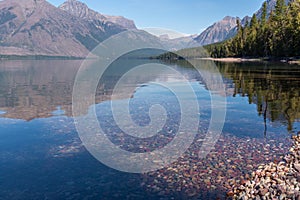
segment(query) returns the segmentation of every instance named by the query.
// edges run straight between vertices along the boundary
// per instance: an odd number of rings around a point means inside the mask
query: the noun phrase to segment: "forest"
[[[248,22],[243,26],[239,20],[237,20],[237,32],[236,36],[224,42],[205,46],[211,57],[215,58],[232,57],[250,57],[273,58],[300,57],[300,0],[293,0],[287,5],[285,4],[285,0],[278,0],[274,9],[269,15],[267,12],[267,3],[265,2],[263,6],[263,11],[261,17],[259,18],[254,14],[250,22]]]

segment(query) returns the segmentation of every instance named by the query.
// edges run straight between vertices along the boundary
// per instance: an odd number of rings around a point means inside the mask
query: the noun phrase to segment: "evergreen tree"
[[[263,3],[262,17],[258,20],[256,15],[253,15],[250,24],[246,23],[243,27],[238,19],[237,21],[237,33],[235,37],[221,44],[218,44],[218,48],[215,51],[214,55],[219,57],[230,56],[234,56],[238,57],[243,56],[253,56],[257,57],[260,56],[277,57],[300,56],[300,0],[292,0],[288,6],[285,4],[285,0],[277,0],[275,8],[267,18],[267,3]]]
[[[289,34],[291,35],[289,43],[290,43],[290,54],[292,54],[292,56],[299,56],[300,54],[300,0],[294,0],[289,6],[289,12],[290,10],[288,17],[289,24],[288,29]]]
[[[268,43],[267,22],[267,2],[264,2],[263,5],[262,13],[261,18],[259,24],[260,22],[260,27],[257,34],[257,43],[260,44],[257,49],[258,51],[258,56],[260,56],[267,57],[269,53],[268,48]]]

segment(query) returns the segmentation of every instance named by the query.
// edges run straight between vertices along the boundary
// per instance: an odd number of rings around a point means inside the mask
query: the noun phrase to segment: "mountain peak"
[[[222,41],[223,41],[232,37],[235,35],[236,21],[237,17],[225,16],[222,20],[215,23],[200,34],[195,40],[201,44],[201,45],[205,45],[215,43]]]
[[[66,11],[71,14],[81,18],[89,19],[96,13],[90,9],[88,7],[85,3],[75,0],[67,0],[67,1],[63,3],[63,4],[59,6],[59,8],[65,11]],[[106,18],[103,16],[101,16],[101,20],[103,20]]]
[[[84,3],[80,1],[76,0],[68,0],[64,3],[62,4],[72,4],[78,6],[85,7],[83,8],[88,8],[88,6]]]
[[[236,18],[231,16],[226,16],[222,19],[225,21],[236,20]]]
[[[125,18],[121,16],[114,16],[104,15],[93,10],[89,8],[86,4],[81,2],[77,0],[68,0],[58,7],[61,9],[73,15],[81,18],[87,20],[94,20],[103,22],[108,23],[113,23],[118,25],[126,29],[136,29],[136,27],[133,21]]]
[[[68,0],[65,2],[71,2],[84,4],[84,3],[77,0]]]
[[[62,4],[71,3],[77,3],[84,4],[84,3],[77,0],[67,0]]]
[[[84,57],[98,44],[112,35],[117,34],[125,30],[117,24],[109,23],[102,23],[81,18],[64,11],[56,7],[44,0],[6,0],[4,1],[0,1],[0,16],[2,16],[0,23],[0,54],[5,55],[35,55],[58,56],[80,57]],[[76,8],[81,7],[80,11],[90,12],[88,8],[84,9],[84,4],[74,1],[67,1],[71,4],[76,4]]]

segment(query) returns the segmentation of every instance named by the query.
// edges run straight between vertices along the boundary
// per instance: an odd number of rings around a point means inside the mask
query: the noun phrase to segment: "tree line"
[[[284,0],[277,0],[275,8],[269,15],[267,12],[267,3],[264,2],[261,17],[259,18],[254,14],[250,22],[248,22],[243,26],[239,20],[237,20],[237,33],[235,37],[221,43],[209,45],[205,47],[209,52],[211,57],[219,58],[222,57],[266,57],[270,58],[275,57],[295,57],[300,56],[300,0],[292,0],[287,6]]]

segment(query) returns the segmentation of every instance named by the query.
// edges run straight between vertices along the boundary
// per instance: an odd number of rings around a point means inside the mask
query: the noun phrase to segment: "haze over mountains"
[[[68,0],[60,6],[56,7],[44,0],[5,0],[0,2],[0,55],[15,55],[24,56],[31,55],[73,57],[84,57],[100,43],[111,36],[127,30],[134,30],[134,34],[139,35],[143,40],[156,41],[163,44],[166,48],[175,50],[209,44],[222,41],[233,37],[236,33],[236,21],[238,18],[228,16],[212,25],[199,35],[171,39],[166,35],[160,38],[138,29],[133,21],[120,16],[113,16],[101,14],[87,7],[87,5],[76,0]],[[267,0],[269,12],[274,7],[276,0]],[[251,18],[246,17],[242,20],[243,24]]]

